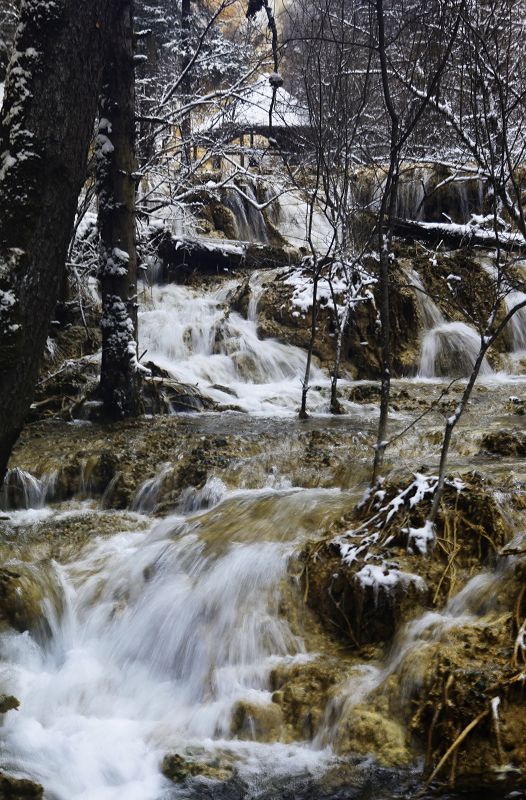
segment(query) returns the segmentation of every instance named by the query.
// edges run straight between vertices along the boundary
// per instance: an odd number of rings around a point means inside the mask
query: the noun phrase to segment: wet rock
[[[400,572],[400,562],[391,562],[389,567],[378,567],[382,577],[377,580],[372,576],[370,581],[362,581],[360,573],[363,568],[362,564],[357,564],[354,568],[343,565],[339,548],[335,545],[328,544],[315,552],[315,548],[306,554],[309,572],[308,584],[306,588],[308,601],[334,633],[338,633],[352,642],[353,646],[360,648],[364,645],[391,640],[402,623],[423,608],[429,601],[429,589],[423,580],[415,573]],[[316,559],[316,567],[311,560]],[[400,573],[404,579],[398,580]]]
[[[517,680],[517,672],[511,665],[513,634],[512,614],[503,613],[489,629],[484,619],[477,625],[460,625],[452,631],[446,642],[434,642],[412,655],[412,663],[402,669],[418,669],[420,677],[413,701],[414,712],[409,726],[427,745],[427,775],[431,774],[462,732],[475,723],[459,747],[455,756],[451,755],[434,777],[438,785],[447,783],[459,790],[469,792],[487,792],[489,796],[502,797],[509,791],[526,788],[526,702],[523,689],[524,681]]]
[[[237,232],[237,228],[235,216],[231,210],[219,202],[212,202],[209,206],[211,217],[216,230],[222,232],[227,239],[234,240],[238,239]]]
[[[519,416],[524,416],[526,413],[526,401],[518,396],[511,396],[508,401],[505,408],[507,412]]]
[[[169,414],[179,412],[199,412],[205,410],[215,410],[214,402],[207,398],[194,386],[176,381],[169,372],[161,368],[150,360],[143,365],[149,370],[150,375],[144,379],[142,399],[145,414]]]
[[[382,766],[396,766],[409,765],[414,757],[408,745],[406,730],[402,725],[369,707],[365,706],[355,706],[344,718],[338,726],[337,751],[341,753],[356,753],[364,756],[372,754]]]
[[[26,800],[26,798],[33,798],[36,800],[43,797],[44,790],[42,786],[27,779],[17,779],[0,771],[0,800]]]
[[[195,759],[177,754],[169,754],[164,757],[161,768],[162,773],[175,784],[183,783],[193,777],[200,776],[211,779],[215,781],[228,781],[232,776],[233,772],[233,768],[225,759],[224,764],[218,756],[214,761],[206,761],[206,754],[202,754],[203,760]]]
[[[254,740],[261,742],[272,742],[280,739],[283,722],[283,715],[278,705],[271,703],[263,705],[244,701],[240,701],[235,706],[232,713],[231,731],[233,736],[242,739]]]
[[[386,486],[370,504],[357,509],[347,518],[341,520],[340,528],[344,531],[343,540],[335,529],[321,541],[308,543],[302,553],[303,577],[307,601],[333,635],[339,635],[357,649],[364,645],[390,641],[403,623],[430,606],[440,607],[447,599],[477,568],[494,563],[498,552],[513,536],[512,525],[490,486],[475,475],[468,484],[450,484],[445,493],[443,507],[436,523],[436,534],[441,546],[429,548],[425,558],[411,543],[409,532],[423,529],[431,500],[431,494],[413,505],[411,492],[400,503],[388,522],[376,516],[379,508],[387,508],[390,501],[398,495],[401,487]],[[352,550],[353,558],[344,558],[342,546],[347,547],[347,556]]]
[[[486,452],[497,455],[525,457],[526,453],[526,433],[522,431],[501,429],[497,431],[491,431],[483,436],[481,442],[481,449]]]
[[[282,271],[275,279],[266,285],[258,306],[258,330],[261,336],[273,337],[305,349],[309,346],[312,308],[300,308],[293,303],[294,287],[286,282],[291,271]],[[379,376],[381,367],[380,344],[376,308],[372,300],[358,303],[352,312],[342,343],[342,371],[347,371],[356,379],[375,379]],[[407,284],[407,279],[403,276],[403,280],[393,279],[391,302],[393,310],[393,374],[402,375],[414,373],[418,359],[419,335],[421,326],[414,292]],[[332,301],[320,300],[317,318],[318,328],[313,352],[323,365],[332,368],[334,363],[337,329]],[[373,276],[377,267],[376,262],[371,262],[370,266]],[[344,298],[336,293],[338,303],[344,303]],[[397,269],[392,271],[398,275]]]
[[[42,611],[42,603],[47,598],[42,588],[30,574],[3,567],[0,571],[0,619],[3,619],[13,627],[21,632],[28,630],[34,633],[47,631],[47,624]]]
[[[34,400],[27,419],[32,422],[49,417],[56,417],[67,420],[73,419],[85,400],[90,398],[97,390],[99,375],[99,365],[96,357],[86,356],[63,361],[62,366],[42,376],[36,387]]]
[[[20,704],[19,700],[12,696],[1,694],[0,697],[0,714],[4,714],[11,710],[15,710],[19,708]]]
[[[376,403],[380,396],[380,386],[376,384],[365,384],[363,385],[359,385],[352,388],[349,393],[349,399],[354,402],[359,403]]]
[[[319,659],[305,663],[290,665],[284,664],[274,669],[270,676],[270,685],[273,692],[272,701],[281,709],[287,728],[287,739],[292,740],[312,740],[318,733],[325,714],[327,703],[334,687],[344,676],[347,664],[334,659]]]

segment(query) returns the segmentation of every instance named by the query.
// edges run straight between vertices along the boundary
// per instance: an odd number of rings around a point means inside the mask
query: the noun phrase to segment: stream
[[[8,773],[42,783],[46,800],[162,800],[172,798],[232,800],[302,798],[382,800],[417,797],[419,762],[405,769],[380,767],[367,753],[341,757],[342,719],[398,673],[406,692],[420,680],[413,655],[460,625],[494,625],[499,613],[496,597],[509,565],[474,576],[440,611],[430,611],[406,624],[383,659],[362,663],[328,647],[305,607],[293,557],[301,545],[349,511],[362,496],[377,412],[375,405],[349,400],[350,378],[340,381],[345,416],[334,420],[328,413],[330,378],[318,365],[313,370],[309,406],[313,416],[305,428],[295,419],[306,357],[303,350],[271,339],[261,340],[257,332],[257,300],[264,278],[256,273],[252,279],[252,299],[246,319],[228,306],[236,281],[223,282],[201,297],[191,287],[157,286],[145,288],[140,321],[142,351],[180,382],[192,384],[217,403],[235,404],[241,411],[182,416],[180,424],[198,439],[211,431],[226,438],[245,427],[254,439],[270,443],[268,457],[258,462],[248,445],[228,483],[213,475],[200,490],[188,491],[167,516],[154,516],[163,465],[154,477],[145,475],[128,510],[117,513],[90,496],[54,503],[52,480],[27,479],[25,508],[1,512],[10,547],[4,566],[23,575],[32,573],[40,588],[38,624],[22,633],[4,624],[0,629],[0,687],[20,700],[20,709],[6,714],[1,731],[1,765]],[[342,672],[314,735],[299,737],[285,722],[273,697],[275,677],[317,662],[334,665],[339,658]],[[437,309],[428,308],[417,377],[394,382],[397,392],[414,391],[424,398],[442,385],[434,366],[450,358],[463,370],[472,358],[473,331],[460,323],[446,323]],[[476,424],[468,416],[451,461],[461,468],[471,464],[470,434],[499,423],[498,407],[524,389],[524,376],[494,373],[488,365],[483,370]],[[331,487],[306,475],[297,450],[300,430],[337,438],[343,430],[356,433],[347,470],[335,471]],[[439,450],[425,437],[442,425],[441,415],[432,415],[400,446],[398,468],[423,458],[435,465]],[[83,524],[90,535],[62,553],[46,546],[52,525]],[[168,753],[205,766],[178,786],[163,775],[160,766]],[[400,409],[393,414],[393,426],[403,428],[414,416],[414,411]],[[526,319],[524,329],[514,328],[517,358],[526,342]],[[477,468],[492,470],[492,465],[480,457]]]

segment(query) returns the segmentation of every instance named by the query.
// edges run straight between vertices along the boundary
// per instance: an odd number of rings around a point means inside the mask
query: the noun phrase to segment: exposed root
[[[490,710],[486,709],[475,717],[461,732],[443,756],[429,777],[426,781],[426,785],[430,785],[436,778],[451,756],[456,752],[458,748],[471,732],[473,730],[488,716]]]

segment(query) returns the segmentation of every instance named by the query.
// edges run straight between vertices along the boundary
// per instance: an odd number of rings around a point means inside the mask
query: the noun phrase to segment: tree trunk
[[[4,475],[11,450],[18,436],[32,399],[50,323],[58,296],[79,193],[85,177],[88,148],[92,133],[108,40],[115,14],[115,2],[110,0],[25,0],[6,82],[6,93],[0,129],[0,376],[0,481]]]
[[[314,257],[313,287],[312,298],[312,308],[311,327],[304,378],[302,384],[301,405],[299,413],[299,419],[308,419],[308,414],[306,409],[307,405],[307,396],[310,385],[310,377],[312,358],[317,331],[317,292],[319,276],[319,267],[317,259]]]
[[[102,297],[102,345],[101,390],[106,415],[115,418],[138,415],[140,408],[139,366],[137,360],[137,262],[135,232],[135,105],[133,47],[133,0],[124,0],[111,38],[111,54],[104,72],[97,143],[97,188],[99,205],[100,259],[99,275]]]
[[[183,74],[188,70],[191,59],[190,46],[191,0],[182,0],[181,5],[181,44],[183,51],[181,62],[181,73]],[[180,127],[182,140],[182,153],[183,163],[188,166],[191,160],[191,117],[190,112],[186,112],[182,118]],[[188,103],[190,98],[192,80],[191,75],[185,74],[181,81],[181,88],[182,100],[184,105]]]
[[[404,219],[393,219],[393,233],[401,237],[417,240],[429,241],[436,244],[443,242],[450,246],[457,247],[468,247],[479,246],[489,249],[498,247],[504,251],[512,251],[522,254],[526,253],[526,246],[522,234],[510,235],[507,239],[503,236],[496,235],[488,230],[484,231],[465,225],[455,225],[444,223],[427,223],[416,220]]]

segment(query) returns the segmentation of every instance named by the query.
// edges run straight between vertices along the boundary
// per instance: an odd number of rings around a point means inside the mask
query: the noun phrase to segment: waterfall
[[[316,739],[316,745],[321,746],[338,740],[341,730],[352,721],[354,711],[362,704],[366,705],[369,696],[385,684],[393,674],[397,674],[402,698],[410,698],[416,687],[420,686],[426,677],[422,672],[427,662],[419,657],[434,643],[448,643],[450,633],[454,634],[455,628],[471,625],[487,626],[489,630],[498,618],[498,598],[499,586],[508,573],[505,568],[499,572],[485,572],[470,579],[460,591],[450,599],[442,611],[428,611],[403,626],[396,637],[384,662],[359,665],[353,670],[348,680],[343,683],[327,707],[324,722]]]
[[[280,612],[281,588],[291,552],[301,537],[313,533],[323,517],[341,515],[346,499],[333,490],[267,490],[226,494],[221,504],[189,516],[174,516],[158,522],[148,531],[140,530],[95,539],[73,562],[63,565],[41,565],[54,589],[42,609],[50,635],[40,640],[8,629],[0,631],[2,687],[21,699],[20,710],[7,716],[3,728],[2,767],[17,775],[28,774],[46,786],[46,797],[62,800],[159,800],[170,786],[158,769],[165,752],[201,752],[211,758],[239,759],[241,772],[271,774],[282,770],[292,776],[326,763],[328,754],[300,745],[279,744],[257,744],[249,732],[233,734],[233,713],[240,703],[273,711],[269,674],[276,666],[309,660],[303,641]]]
[[[472,370],[481,346],[480,336],[469,326],[462,322],[444,322],[444,323],[426,332],[423,337],[418,376],[424,378],[441,377],[468,377]],[[485,358],[480,369],[480,375],[490,375],[493,371]]]
[[[426,291],[421,278],[416,271],[409,269],[407,273],[409,282],[415,289],[415,295],[424,326],[424,332],[421,345],[418,377],[423,378],[446,377],[468,377],[473,369],[481,344],[480,337],[475,330],[465,323],[458,321],[447,322],[439,308]],[[493,374],[486,357],[481,364],[480,375]]]
[[[419,312],[420,312],[425,329],[428,330],[441,325],[445,322],[443,315],[438,306],[429,295],[425,288],[420,276],[414,269],[406,269],[409,284],[414,287],[416,300]]]
[[[299,348],[271,339],[260,339],[257,332],[257,304],[261,291],[261,278],[254,276],[251,282],[252,294],[249,306],[249,320],[229,308],[229,299],[238,286],[234,281],[203,294],[196,289],[172,285],[153,287],[148,305],[140,314],[140,349],[147,351],[148,357],[183,383],[195,385],[208,396],[220,403],[235,404],[242,410],[268,415],[296,413],[305,367],[306,353]],[[312,370],[312,383],[316,385],[309,394],[310,406],[313,411],[328,411],[327,393],[330,379],[315,365]]]
[[[173,467],[169,464],[165,464],[161,468],[159,472],[153,477],[144,481],[138,489],[130,506],[131,510],[142,514],[154,511],[164,481],[171,471]]]
[[[247,181],[238,188],[249,198],[248,200],[243,197],[234,189],[228,189],[223,192],[223,202],[226,207],[231,210],[234,216],[237,230],[237,239],[241,241],[267,243],[268,237],[265,219],[261,211],[256,207],[258,202],[251,182]]]
[[[47,500],[52,499],[58,473],[53,472],[38,479],[30,473],[19,468],[14,468],[7,471],[3,484],[0,490],[0,509],[6,510],[15,509],[39,509],[43,508]]]
[[[404,219],[409,219],[424,220],[424,204],[428,190],[428,186],[430,179],[433,175],[433,170],[427,167],[416,167],[411,169],[408,173],[402,173],[397,191],[395,216]]]
[[[459,224],[467,224],[474,214],[481,214],[483,210],[485,191],[485,183],[477,178],[466,178],[450,181],[442,185],[436,168],[421,166],[412,168],[401,175],[396,202],[396,216],[401,218],[441,222],[450,220]]]
[[[295,248],[309,247],[308,236],[310,213],[310,207],[299,192],[288,192],[281,195],[276,202],[275,223],[283,237]],[[311,238],[314,246],[320,256],[326,255],[333,241],[334,235],[334,230],[327,217],[320,208],[315,207],[312,216],[312,223]]]
[[[526,306],[514,313],[509,323],[510,327],[512,348],[514,352],[522,352],[526,351]],[[519,304],[526,301],[526,294],[518,291],[512,291],[506,297],[506,311],[510,311]]]

